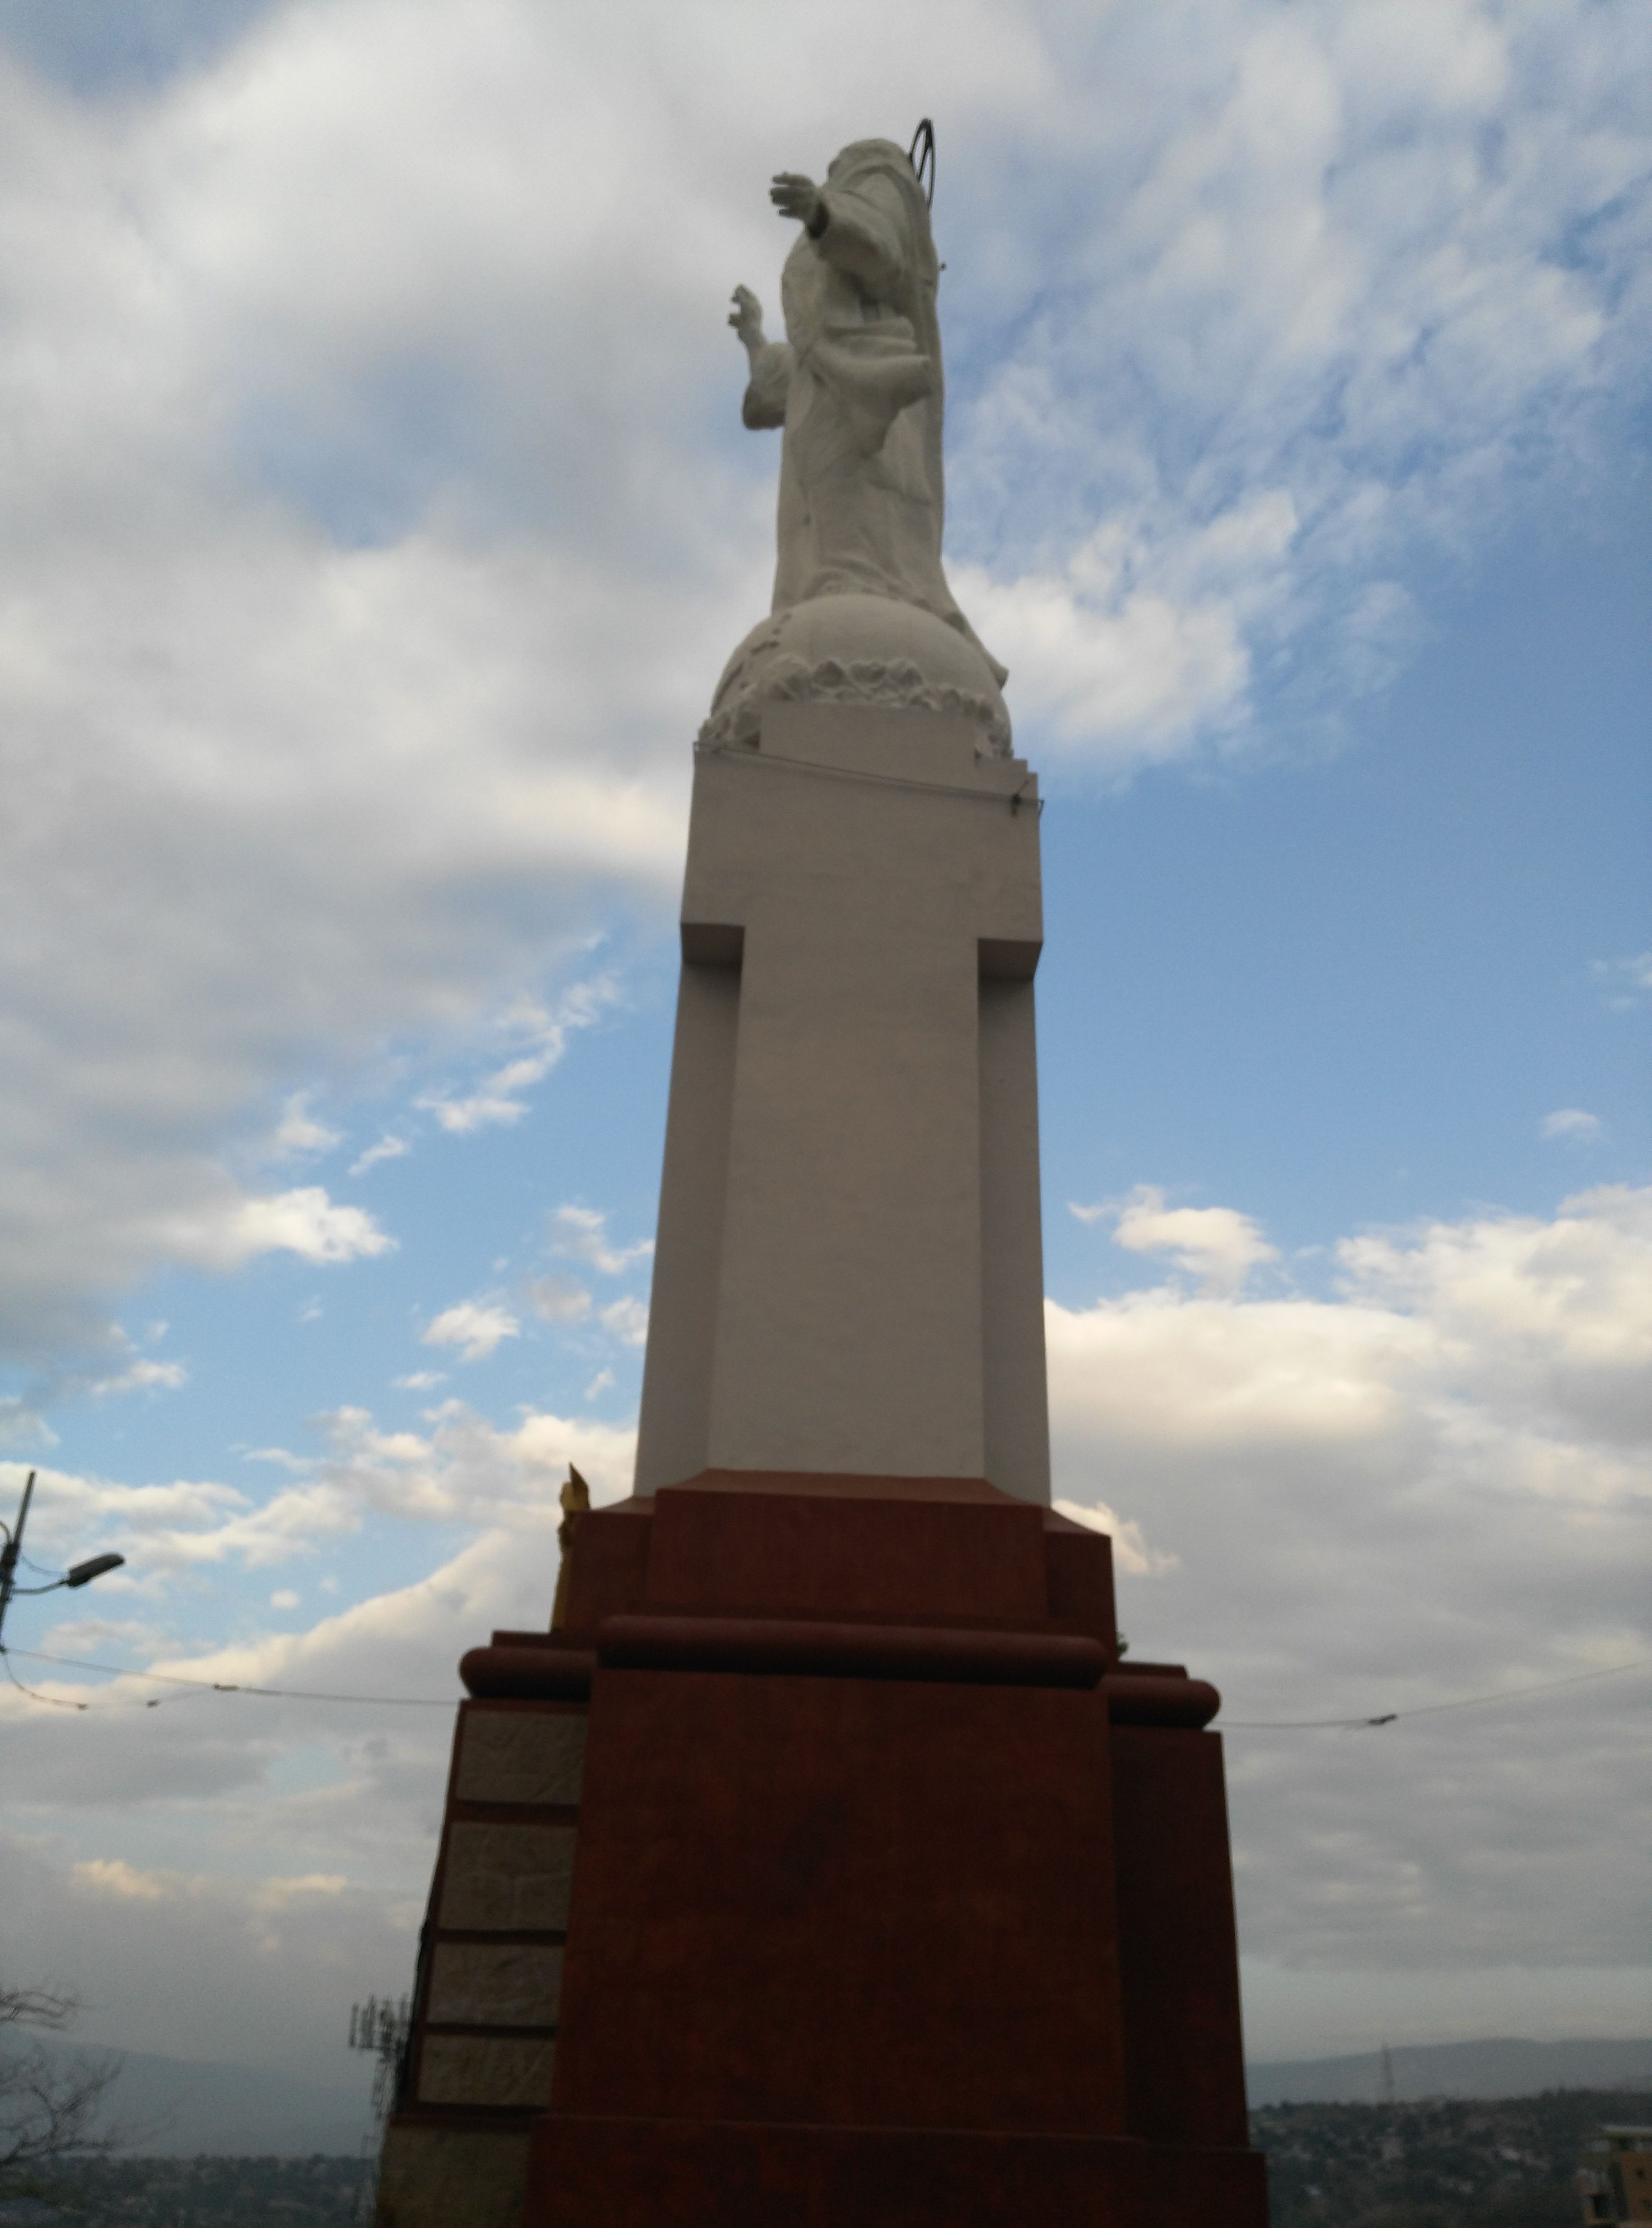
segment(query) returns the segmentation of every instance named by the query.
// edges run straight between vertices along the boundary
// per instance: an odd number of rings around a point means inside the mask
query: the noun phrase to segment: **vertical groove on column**
[[[706,1465],[742,977],[738,964],[700,964],[685,957],[680,988],[659,1221],[641,1408],[636,1489],[644,1494],[695,1474]]]
[[[983,978],[979,982],[979,1028],[983,1382],[987,1477],[1001,1489],[1042,1504],[1050,1501],[1050,1482],[1043,1291],[1034,985],[1029,979]]]

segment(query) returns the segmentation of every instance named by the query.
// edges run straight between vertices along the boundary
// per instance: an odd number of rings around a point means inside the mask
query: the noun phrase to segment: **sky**
[[[1038,983],[1050,1387],[1057,1497],[1113,1533],[1130,1642],[1222,1688],[1250,2055],[1280,2058],[1482,2036],[1652,2035],[1646,1890],[1652,1189],[1649,1130],[1652,16],[1635,0],[1207,0],[573,5],[447,0],[0,0],[0,750],[4,755],[0,1509],[39,1471],[26,1548],[42,1575],[106,1548],[129,1559],[89,1590],[16,1601],[3,1719],[8,1976],[78,1989],[86,2040],[343,2077],[349,2002],[407,1985],[439,1822],[458,1655],[495,1627],[543,1625],[555,1585],[556,1489],[573,1460],[606,1500],[629,1489],[662,1147],[692,739],[727,654],[768,605],[778,451],[739,424],[744,361],[723,320],[736,281],[773,304],[784,247],[767,179],[935,118],[952,586],[1009,679],[1016,748],[1041,773],[1047,941]],[[308,1703],[166,1687],[142,1672],[380,1700]]]

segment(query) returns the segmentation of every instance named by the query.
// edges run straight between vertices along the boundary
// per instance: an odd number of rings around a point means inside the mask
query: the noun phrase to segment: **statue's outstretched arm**
[[[736,288],[733,298],[734,307],[727,320],[747,350],[750,376],[742,407],[743,423],[753,430],[783,426],[795,356],[789,345],[768,342],[763,331],[761,304],[754,294],[743,285]]]
[[[874,177],[855,191],[818,188],[804,174],[780,173],[771,184],[771,198],[781,215],[802,222],[824,257],[848,275],[872,299],[887,300],[893,297],[902,276],[906,218],[896,189],[887,181]]]

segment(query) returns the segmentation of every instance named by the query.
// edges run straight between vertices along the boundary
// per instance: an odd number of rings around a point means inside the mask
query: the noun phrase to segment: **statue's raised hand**
[[[782,216],[795,219],[812,231],[818,230],[823,211],[820,192],[812,181],[804,174],[779,173],[772,179],[769,196]]]
[[[759,349],[765,344],[760,302],[752,291],[743,285],[738,285],[732,297],[734,306],[727,321],[749,353]]]

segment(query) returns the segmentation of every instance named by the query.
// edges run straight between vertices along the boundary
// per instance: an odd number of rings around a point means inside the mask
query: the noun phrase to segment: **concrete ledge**
[[[978,964],[980,977],[989,980],[1033,980],[1043,946],[1039,939],[980,938],[977,944]]]
[[[684,921],[681,925],[682,953],[687,964],[739,968],[743,959],[745,931],[739,924]]]

